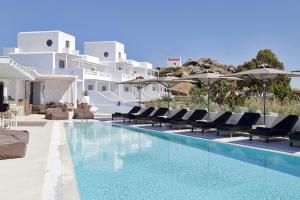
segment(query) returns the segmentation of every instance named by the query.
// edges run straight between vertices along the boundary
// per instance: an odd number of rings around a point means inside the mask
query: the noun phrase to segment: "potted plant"
[[[90,100],[89,94],[87,90],[83,92],[82,95],[81,101],[82,103],[86,103],[89,104]]]

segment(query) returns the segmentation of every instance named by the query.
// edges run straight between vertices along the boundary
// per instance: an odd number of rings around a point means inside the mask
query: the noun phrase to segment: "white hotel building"
[[[75,37],[60,31],[44,31],[40,32],[22,32],[18,34],[17,43],[17,48],[4,48],[3,55],[0,59],[0,66],[4,67],[21,68],[28,74],[17,78],[5,79],[4,74],[0,72],[0,95],[5,102],[8,97],[15,100],[24,98],[29,99],[32,104],[43,104],[51,102],[66,102],[76,104],[76,100],[80,100],[84,91],[89,91],[90,103],[99,108],[98,112],[105,112],[125,111],[137,101],[138,93],[134,87],[129,85],[120,85],[118,83],[141,76],[148,80],[154,77],[156,71],[150,62],[139,62],[127,59],[123,44],[115,41],[107,41],[85,42],[83,54],[80,54],[75,45]],[[142,92],[142,99],[146,100],[155,99],[161,96],[164,88],[157,84],[153,84],[144,88]]]

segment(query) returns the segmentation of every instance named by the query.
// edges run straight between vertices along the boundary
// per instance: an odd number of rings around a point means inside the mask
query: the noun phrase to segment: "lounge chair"
[[[161,127],[163,123],[168,123],[172,120],[179,119],[183,117],[187,112],[187,110],[185,109],[178,109],[174,110],[169,110],[166,115],[160,116],[158,116],[152,119],[152,126],[154,126],[154,124],[158,123],[160,127]]]
[[[129,114],[136,113],[139,111],[140,111],[141,107],[139,106],[134,106],[128,113],[124,113],[116,112],[112,114],[112,120],[114,120],[116,118],[122,118],[124,121],[125,122],[124,116],[128,116]]]
[[[289,135],[289,140],[290,142],[289,143],[292,148],[294,145],[294,143],[300,143],[300,131],[295,131],[294,133],[290,134]]]
[[[259,113],[245,112],[240,119],[236,124],[227,124],[217,125],[217,135],[219,135],[221,130],[222,131],[229,132],[231,138],[235,132],[247,132],[252,129],[252,126],[257,123],[261,116]]]
[[[289,115],[285,117],[278,122],[273,125],[273,126],[269,128],[265,127],[258,127],[249,131],[250,137],[249,135],[249,140],[252,141],[253,136],[257,136],[263,138],[265,138],[266,143],[268,143],[270,138],[275,137],[283,137],[288,136],[294,126],[298,120],[300,118],[296,115]]]
[[[128,120],[129,120],[128,122],[132,121],[130,120],[134,120],[138,117],[146,117],[150,115],[154,110],[156,108],[152,107],[148,107],[148,108],[141,109],[138,113],[133,113],[128,115]]]
[[[198,121],[191,124],[191,129],[192,133],[195,129],[201,129],[203,135],[206,129],[217,129],[215,128],[219,125],[225,124],[232,115],[232,112],[228,111],[221,111],[215,116],[214,120],[210,121]]]
[[[206,110],[202,110],[198,109],[193,111],[188,111],[183,117],[178,119],[174,119],[170,120],[170,128],[175,125],[175,126],[179,126],[181,128],[183,126],[192,126],[190,125],[198,120],[202,120],[207,114],[207,112]]]
[[[168,108],[157,108],[159,109],[155,109],[149,116],[137,116],[135,120],[137,121],[141,120],[142,121],[152,121],[152,119],[156,118],[156,117],[165,115],[168,111]]]

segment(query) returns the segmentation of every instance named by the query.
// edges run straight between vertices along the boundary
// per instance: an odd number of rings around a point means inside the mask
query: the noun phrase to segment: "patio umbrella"
[[[262,83],[263,91],[263,107],[264,123],[265,125],[266,115],[266,94],[267,86],[271,84],[273,82],[272,81],[276,80],[281,77],[300,77],[296,73],[292,73],[290,72],[277,69],[271,68],[266,67],[266,65],[261,65],[261,68],[254,69],[226,75],[225,76],[237,77],[242,78],[246,78],[250,79],[255,82],[260,83]]]
[[[173,87],[181,82],[194,82],[190,80],[184,80],[177,77],[171,76],[166,76],[164,77],[159,77],[154,79],[146,80],[150,83],[158,83],[162,85],[166,88],[167,88],[168,96],[169,99],[170,97],[170,92],[172,91],[170,91],[172,87]],[[169,105],[170,103],[168,100],[168,108],[169,110]]]
[[[126,81],[119,83],[120,84],[126,84],[134,86],[138,91],[139,93],[139,104],[141,107],[141,89],[142,89],[151,83],[147,82],[149,80],[146,80],[142,77],[136,77],[138,78]]]
[[[217,83],[223,79],[234,80],[241,80],[240,78],[232,77],[224,77],[224,75],[222,74],[217,73],[213,72],[207,72],[209,71],[205,72],[188,76],[181,78],[183,79],[187,79],[196,80],[206,87],[207,95],[208,93],[207,102],[207,106],[208,114],[207,119],[209,119],[210,105],[210,87]]]

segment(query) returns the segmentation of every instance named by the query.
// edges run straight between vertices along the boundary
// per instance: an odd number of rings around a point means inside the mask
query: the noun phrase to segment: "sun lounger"
[[[125,120],[124,117],[124,116],[128,116],[129,114],[136,113],[139,111],[140,111],[141,107],[139,106],[135,106],[127,113],[121,113],[117,112],[112,114],[112,120],[114,120],[116,118],[121,118]]]
[[[289,134],[290,145],[291,147],[294,146],[294,143],[299,143],[300,145],[300,131],[296,131],[296,132]]]
[[[172,120],[179,119],[181,118],[186,114],[187,110],[185,109],[178,109],[174,110],[169,110],[166,115],[160,116],[158,116],[152,119],[152,126],[154,126],[154,124],[158,123],[160,127],[161,127],[163,123],[168,123]]]
[[[174,119],[170,120],[170,128],[175,125],[176,126],[181,128],[183,126],[192,126],[190,125],[198,120],[202,120],[207,114],[207,112],[206,110],[202,110],[198,109],[193,111],[188,111],[183,117],[178,119]]]
[[[257,123],[261,116],[259,113],[245,112],[240,119],[236,124],[226,124],[218,125],[217,128],[217,135],[219,135],[221,131],[222,133],[226,132],[230,134],[230,137],[232,137],[234,133],[239,132],[247,132],[252,129],[252,126]]]
[[[140,120],[145,122],[146,121],[152,121],[153,118],[157,118],[156,117],[165,115],[168,111],[168,108],[157,108],[159,109],[155,109],[149,116],[137,116],[135,120],[137,121]]]
[[[134,120],[138,117],[146,117],[150,115],[154,110],[156,108],[152,107],[147,107],[149,108],[142,109],[137,113],[133,113],[128,115],[129,122],[132,120]]]
[[[192,133],[195,129],[200,129],[202,130],[202,134],[204,134],[204,131],[207,129],[214,129],[219,125],[225,124],[232,115],[232,112],[226,111],[222,111],[218,113],[214,119],[215,120],[209,121],[198,121],[191,124],[192,125],[191,129]]]
[[[252,141],[253,136],[257,136],[263,138],[265,138],[266,143],[268,143],[270,138],[277,137],[283,137],[288,136],[294,126],[298,120],[300,118],[296,115],[289,115],[285,117],[278,122],[273,125],[273,126],[269,128],[265,127],[258,127],[249,131],[250,137],[249,135],[249,140]]]

